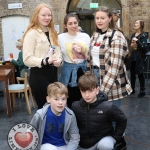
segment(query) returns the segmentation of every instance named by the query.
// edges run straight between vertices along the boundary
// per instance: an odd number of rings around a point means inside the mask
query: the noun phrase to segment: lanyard
[[[51,43],[49,36],[49,32],[45,32],[45,36],[46,35],[48,40],[50,44],[50,46],[52,46]]]

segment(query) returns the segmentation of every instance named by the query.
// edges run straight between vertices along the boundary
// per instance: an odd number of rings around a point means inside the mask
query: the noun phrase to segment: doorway
[[[9,53],[13,53],[15,59],[19,58],[18,57],[18,53],[19,53],[18,49],[17,49],[15,44],[18,39],[22,38],[23,35],[26,30],[29,23],[29,17],[23,16],[8,16],[10,17],[6,17],[2,18],[2,32],[3,44],[4,56],[4,60],[8,60],[9,58]]]
[[[78,16],[80,21],[80,25],[85,32],[91,37],[93,32],[95,31],[94,22],[94,17],[90,15],[81,15],[79,14]]]
[[[120,15],[121,13],[122,14],[121,2],[117,0],[69,0],[68,3],[66,11],[67,15],[68,13],[72,13],[78,15],[79,18],[81,22],[81,26],[83,30],[84,30],[91,36],[94,30],[95,30],[94,15],[94,14],[97,9],[98,8],[92,8],[90,7],[90,3],[97,3],[99,8],[99,6],[105,6],[109,8],[110,9],[115,9],[120,11]],[[120,27],[122,26],[122,21],[121,23],[122,17],[121,15],[119,16],[121,17],[118,23],[119,28]]]

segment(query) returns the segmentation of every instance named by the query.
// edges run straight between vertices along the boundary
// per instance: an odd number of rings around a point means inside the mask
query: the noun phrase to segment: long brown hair
[[[141,33],[144,32],[144,21],[139,19],[134,22],[139,21],[140,25],[140,29]]]
[[[79,25],[80,20],[79,20],[77,15],[70,13],[71,14],[67,14],[64,18],[64,31],[62,32],[68,32],[67,28],[66,27],[66,26],[68,22],[69,18],[73,17],[76,18],[76,19]]]
[[[23,37],[23,40],[28,31],[32,28],[34,29],[41,28],[40,25],[39,21],[38,20],[38,15],[41,9],[44,7],[48,8],[51,12],[52,18],[48,26],[46,27],[49,27],[51,30],[51,38],[53,39],[54,45],[58,45],[58,37],[57,33],[54,28],[54,20],[53,22],[54,18],[53,20],[53,15],[50,5],[44,3],[40,3],[42,4],[37,5],[35,9],[34,10],[33,14],[31,18],[30,23]]]
[[[113,30],[117,30],[123,33],[121,29],[119,28],[118,27],[114,21],[113,20],[112,13],[110,9],[108,7],[104,6],[100,6],[95,12],[94,16],[95,16],[97,12],[102,11],[100,12],[104,12],[109,16],[107,17],[112,18],[109,24],[109,28]],[[98,30],[100,29],[96,26],[96,22],[95,25],[96,32],[100,31]]]

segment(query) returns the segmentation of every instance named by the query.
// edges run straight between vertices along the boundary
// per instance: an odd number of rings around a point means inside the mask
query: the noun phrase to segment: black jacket
[[[101,92],[98,94],[97,99],[94,103],[89,104],[87,103],[82,99],[79,101],[75,101],[72,105],[72,109],[74,112],[76,116],[78,126],[80,135],[80,144],[79,142],[80,147],[85,148],[89,148],[93,146],[104,137],[110,135],[117,141],[119,141],[121,138],[125,130],[127,123],[127,119],[123,112],[116,106],[111,103],[112,102],[107,101],[107,96]],[[116,123],[116,126],[115,131],[112,125],[112,121],[113,119]]]
[[[132,50],[132,61],[135,62],[136,60],[136,64],[135,69],[137,74],[140,74],[145,72],[145,64],[144,60],[145,58],[145,54],[147,50],[147,44],[148,34],[147,32],[143,32],[136,37],[138,39],[136,43],[137,43],[137,50]],[[135,36],[135,33],[133,33],[130,39],[130,45],[132,40]]]

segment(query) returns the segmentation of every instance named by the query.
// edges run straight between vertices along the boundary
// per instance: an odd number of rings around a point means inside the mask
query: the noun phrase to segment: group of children
[[[26,66],[30,67],[30,72],[29,83],[38,108],[37,112],[29,123],[35,127],[39,135],[39,141],[37,150],[122,150],[126,148],[126,143],[124,139],[124,134],[127,123],[127,119],[125,115],[113,102],[118,101],[132,92],[129,81],[127,77],[124,63],[124,59],[128,52],[126,39],[124,37],[120,29],[117,28],[113,20],[111,11],[106,7],[101,7],[94,13],[96,29],[90,41],[89,35],[77,31],[79,23],[79,20],[77,16],[73,14],[66,15],[64,19],[64,33],[58,35],[54,28],[53,14],[50,6],[46,4],[42,3],[35,8],[28,27],[19,46],[23,47],[23,52],[20,52],[22,63]],[[60,78],[57,80],[57,68],[62,65],[62,68]],[[15,62],[12,58],[11,63]],[[55,50],[51,47],[55,46]]]
[[[43,108],[38,110],[34,116],[31,121],[31,125],[32,125],[38,130],[40,140],[38,145],[37,150],[123,150],[126,146],[123,136],[127,123],[127,119],[124,113],[115,105],[107,100],[107,96],[102,92],[101,93],[98,86],[98,82],[97,77],[93,74],[83,74],[79,79],[78,84],[82,97],[79,101],[73,102],[72,106],[72,110],[65,105],[67,104],[68,90],[66,86],[59,82],[55,82],[50,84],[47,88],[47,103],[43,107]],[[116,122],[115,128],[113,125],[113,122]]]

